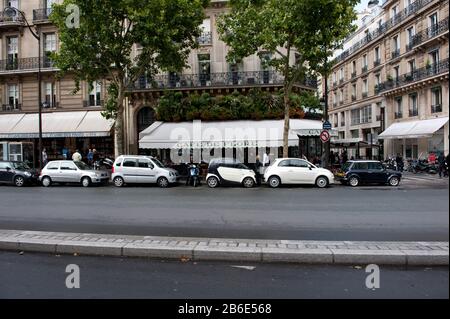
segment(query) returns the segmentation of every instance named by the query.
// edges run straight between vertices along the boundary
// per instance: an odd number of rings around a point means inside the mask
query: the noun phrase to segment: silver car
[[[95,170],[83,162],[65,161],[52,161],[47,164],[41,173],[39,179],[44,187],[48,187],[55,183],[65,184],[68,183],[81,183],[82,186],[87,187],[93,184],[104,184],[108,183],[110,177],[108,171],[103,171]]]

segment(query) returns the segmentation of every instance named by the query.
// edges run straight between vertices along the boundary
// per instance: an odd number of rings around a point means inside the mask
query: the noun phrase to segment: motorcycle
[[[386,169],[393,170],[397,171],[398,170],[397,163],[395,159],[395,158],[389,157],[384,163],[384,167],[385,165]]]
[[[428,163],[428,161],[424,160],[414,160],[412,164],[412,169],[413,173],[417,174],[418,173],[422,173],[437,174],[438,172],[438,168],[435,163]]]
[[[108,170],[112,169],[114,162],[114,160],[107,158],[103,158],[99,159],[93,163],[93,166],[95,170],[101,170],[103,169]]]
[[[194,187],[201,185],[200,176],[200,172],[199,168],[195,165],[190,165],[188,171],[188,178],[186,184],[187,186],[190,185]]]

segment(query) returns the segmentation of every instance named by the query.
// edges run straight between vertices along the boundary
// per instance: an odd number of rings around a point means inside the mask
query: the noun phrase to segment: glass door
[[[7,37],[7,51],[8,55],[7,57],[8,69],[10,70],[14,70],[18,69],[18,37],[14,36],[15,37]]]
[[[198,55],[199,67],[199,78],[201,86],[210,86],[211,84],[211,67],[210,54],[200,54]]]
[[[23,143],[10,143],[9,146],[9,160],[12,161],[23,161],[22,144]]]

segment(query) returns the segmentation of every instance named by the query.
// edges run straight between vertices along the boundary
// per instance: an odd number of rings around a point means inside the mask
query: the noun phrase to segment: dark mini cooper
[[[362,184],[376,184],[389,185],[395,187],[399,186],[402,177],[401,173],[396,171],[387,169],[380,161],[366,161],[358,160],[356,161],[350,161],[344,164],[342,171],[337,177],[340,179],[342,184],[349,185],[353,187],[356,187]]]
[[[35,170],[31,169],[26,163],[22,162],[4,161],[0,161],[0,184],[12,184],[18,187],[21,187],[27,184],[37,184],[38,176]]]

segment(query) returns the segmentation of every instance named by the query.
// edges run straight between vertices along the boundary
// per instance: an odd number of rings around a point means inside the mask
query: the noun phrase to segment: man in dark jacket
[[[443,153],[441,152],[438,157],[437,161],[438,161],[439,168],[438,169],[439,173],[439,177],[442,178],[444,174],[445,177],[445,173],[446,167],[445,168],[446,160],[446,159]]]
[[[258,186],[260,186],[262,182],[261,171],[261,167],[262,169],[263,165],[260,161],[260,157],[258,155],[256,158],[256,163],[255,161],[254,167],[253,169],[256,175],[256,181]]]

